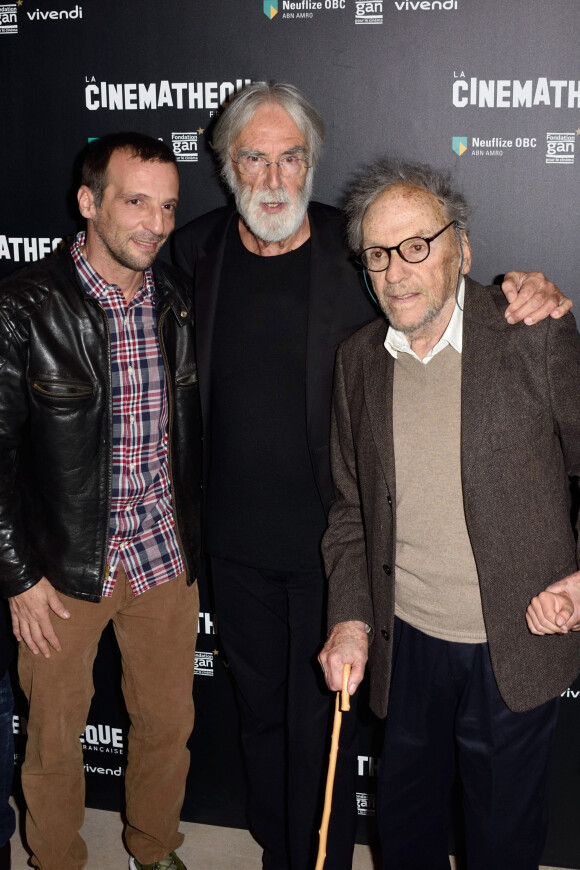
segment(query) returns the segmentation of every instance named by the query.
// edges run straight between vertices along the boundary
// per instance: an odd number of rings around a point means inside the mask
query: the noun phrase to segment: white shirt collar
[[[461,355],[462,349],[463,313],[465,290],[465,280],[462,278],[452,316],[442,337],[432,349],[421,360],[411,348],[408,340],[405,334],[389,326],[384,344],[388,352],[396,359],[399,352],[409,354],[424,364],[426,364],[447,345],[451,345]]]

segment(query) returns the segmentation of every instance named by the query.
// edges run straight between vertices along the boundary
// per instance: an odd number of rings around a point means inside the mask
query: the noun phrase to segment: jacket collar
[[[384,345],[388,324],[382,316],[370,326],[367,338],[367,350],[363,361],[364,379],[363,383],[365,403],[368,413],[373,437],[387,486],[392,499],[395,500],[394,439],[393,435],[392,414],[394,367],[395,361]]]
[[[179,271],[156,260],[152,267],[155,286],[154,300],[158,315],[161,313],[161,309],[167,306],[172,310],[179,325],[183,326],[193,321],[193,300],[187,295],[185,282],[179,276]],[[60,254],[65,261],[70,274],[74,281],[80,293],[84,296],[86,292],[82,286],[69,245]]]
[[[183,326],[193,322],[193,301],[191,294],[187,294],[184,280],[178,280],[175,270],[156,261],[153,265],[153,273],[155,284],[155,300],[158,311],[166,305],[172,310],[179,325]]]

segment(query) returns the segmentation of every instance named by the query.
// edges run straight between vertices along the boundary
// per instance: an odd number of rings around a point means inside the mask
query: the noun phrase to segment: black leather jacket
[[[112,413],[109,333],[106,312],[82,289],[68,249],[13,274],[0,283],[0,593],[9,597],[29,589],[44,575],[63,594],[98,602],[102,593],[106,561],[110,513],[112,470]],[[191,296],[182,273],[164,265],[154,264],[159,341],[164,362],[169,399],[169,461],[173,508],[189,583],[195,579],[199,554],[199,530],[201,425]]]

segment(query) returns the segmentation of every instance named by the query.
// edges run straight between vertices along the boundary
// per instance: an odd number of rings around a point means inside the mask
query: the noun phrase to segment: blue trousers
[[[396,619],[392,680],[384,744],[378,779],[377,809],[384,870],[448,870],[449,796],[457,772],[460,778],[465,829],[467,870],[537,870],[546,836],[546,780],[549,752],[557,717],[558,701],[551,701],[526,713],[512,713],[502,699],[493,674],[487,644],[452,643],[430,637]]]
[[[13,698],[9,675],[7,671],[0,681],[0,847],[9,841],[15,830],[15,814],[13,809],[9,804],[9,799],[11,792],[14,767],[13,714]]]

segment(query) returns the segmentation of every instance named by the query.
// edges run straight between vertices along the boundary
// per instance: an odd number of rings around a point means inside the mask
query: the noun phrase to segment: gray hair
[[[232,190],[235,186],[235,177],[230,160],[230,148],[243,129],[252,119],[258,109],[267,103],[277,103],[288,113],[304,137],[311,167],[315,168],[321,156],[324,143],[324,124],[320,115],[298,88],[291,84],[279,82],[259,82],[249,85],[231,99],[214,127],[212,146],[220,162],[222,177]]]
[[[420,188],[434,195],[444,208],[449,221],[456,221],[458,229],[469,233],[469,207],[464,196],[452,186],[450,173],[441,172],[425,164],[403,162],[398,159],[384,159],[366,167],[354,181],[345,199],[344,208],[347,218],[347,236],[350,247],[356,254],[361,250],[363,242],[363,222],[367,209],[383,193],[393,187],[404,185]]]

